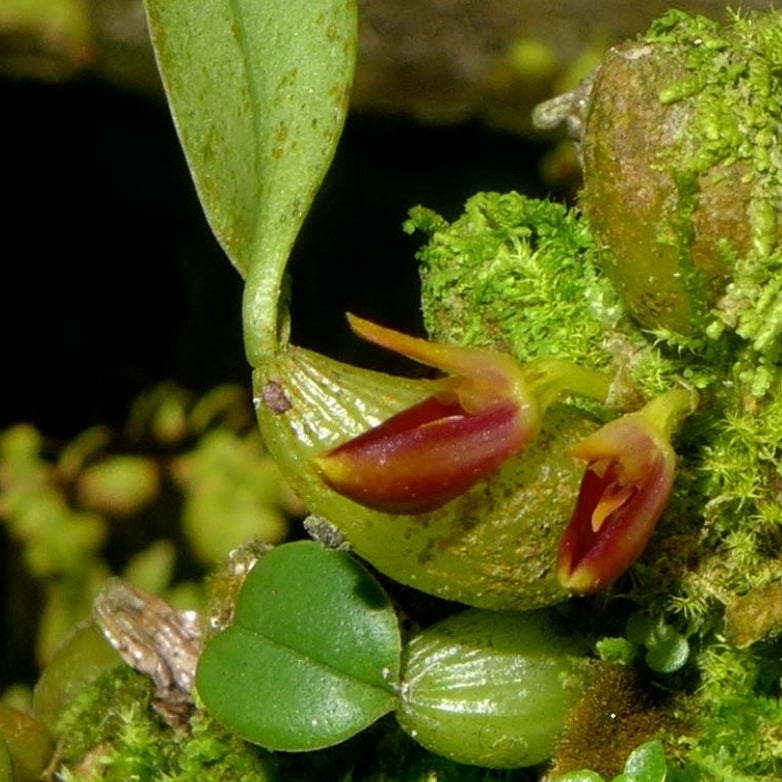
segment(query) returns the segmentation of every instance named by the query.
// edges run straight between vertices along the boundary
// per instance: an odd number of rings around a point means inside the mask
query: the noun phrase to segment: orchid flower
[[[694,411],[697,400],[695,393],[677,388],[654,399],[640,410],[612,421],[571,448],[570,455],[588,462],[571,520],[562,537],[558,554],[557,573],[562,586],[576,594],[590,594],[613,583],[643,552],[670,498],[674,480],[676,456],[669,440],[680,417]]]
[[[394,513],[419,513],[435,509],[462,494],[524,448],[539,433],[546,407],[561,392],[583,393],[603,402],[610,386],[604,375],[552,358],[521,364],[508,354],[487,349],[445,345],[409,336],[348,314],[349,322],[355,333],[366,340],[449,374],[433,383],[434,394],[358,436],[315,458],[313,463],[325,482],[338,492],[367,507]]]

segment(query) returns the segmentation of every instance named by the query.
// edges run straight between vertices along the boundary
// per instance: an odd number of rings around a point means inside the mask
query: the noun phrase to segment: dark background
[[[241,281],[211,235],[198,204],[164,99],[122,90],[90,79],[55,86],[29,81],[0,81],[4,120],[0,124],[0,155],[6,205],[3,210],[5,276],[0,321],[4,386],[1,426],[28,420],[50,437],[68,438],[94,423],[121,424],[132,399],[142,390],[167,378],[197,391],[231,380],[249,385],[249,369],[244,359],[240,317]],[[414,254],[423,237],[405,235],[400,228],[409,207],[421,203],[453,220],[474,191],[518,189],[532,195],[544,194],[536,175],[541,146],[479,125],[429,126],[391,117],[350,116],[332,167],[300,236],[289,268],[293,278],[294,341],[345,359],[358,349],[344,326],[343,313],[347,308],[389,324],[420,332],[418,275]]]

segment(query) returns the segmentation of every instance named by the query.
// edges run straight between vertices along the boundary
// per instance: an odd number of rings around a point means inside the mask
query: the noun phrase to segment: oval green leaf
[[[579,770],[566,773],[565,775],[555,777],[553,782],[605,782],[604,778],[599,773],[588,770]]]
[[[645,658],[647,664],[653,670],[659,673],[669,674],[677,671],[685,665],[689,657],[690,649],[688,640],[682,635],[669,626],[666,626],[668,632],[660,635],[648,648]]]
[[[276,312],[283,272],[294,240],[333,155],[344,122],[355,61],[357,29],[355,0],[199,0],[145,0],[150,34],[175,124],[203,207],[214,234],[237,269],[247,280],[248,353],[252,359],[255,345],[262,355],[276,346]]]
[[[667,774],[667,766],[664,748],[660,740],[655,739],[642,744],[631,753],[627,761],[624,772],[615,782],[619,779],[623,782],[665,782]]]
[[[340,743],[397,706],[396,686],[399,678],[401,643],[397,619],[387,596],[366,569],[345,552],[329,550],[307,540],[280,546],[261,558],[249,575],[237,600],[234,624],[206,645],[197,668],[196,684],[199,695],[215,718],[245,739],[272,750],[305,751]]]

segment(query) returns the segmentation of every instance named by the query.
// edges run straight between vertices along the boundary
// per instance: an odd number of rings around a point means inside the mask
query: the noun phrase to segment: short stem
[[[637,413],[642,416],[668,439],[672,436],[682,419],[694,412],[697,407],[699,398],[697,392],[693,389],[686,389],[680,387],[664,393],[654,398]]]
[[[282,276],[286,265],[282,262],[276,265],[259,263],[251,265],[246,279],[243,298],[242,311],[245,350],[248,361],[252,367],[258,367],[264,360],[278,353],[279,339],[279,304]]]
[[[540,359],[530,362],[525,369],[525,377],[530,388],[538,398],[544,410],[555,398],[564,394],[573,394],[588,397],[602,404],[606,403],[612,380],[605,373],[587,368],[562,359]]]

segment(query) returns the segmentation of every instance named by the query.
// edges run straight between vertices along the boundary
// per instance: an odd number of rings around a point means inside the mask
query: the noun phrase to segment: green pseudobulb
[[[324,517],[339,528],[356,552],[386,575],[430,594],[480,607],[522,609],[553,604],[567,597],[554,574],[555,553],[580,485],[582,468],[564,454],[566,447],[595,429],[594,419],[565,405],[552,405],[545,418],[543,432],[523,454],[506,462],[499,470],[464,494],[435,511],[414,515],[387,514],[363,507],[327,488],[309,460],[335,444],[362,432],[431,392],[423,381],[410,381],[342,364],[290,345],[274,360],[255,372],[254,381],[259,403],[258,417],[265,443],[311,513]]]
[[[782,128],[782,86],[776,73],[782,52],[782,21],[777,13],[735,16],[728,25],[673,10],[654,23],[645,37],[611,50],[598,72],[584,116],[582,147],[584,182],[581,203],[603,250],[603,267],[642,326],[657,330],[679,344],[730,330],[749,341],[760,354],[777,356],[782,325],[781,231],[777,217],[782,164],[777,146]]]
[[[427,748],[456,761],[491,767],[514,767],[535,765],[549,758],[561,732],[567,714],[579,698],[587,673],[585,653],[589,643],[559,626],[554,615],[545,611],[518,613],[480,611],[472,609],[451,616],[422,631],[411,640],[404,655],[399,720],[404,729]]]

